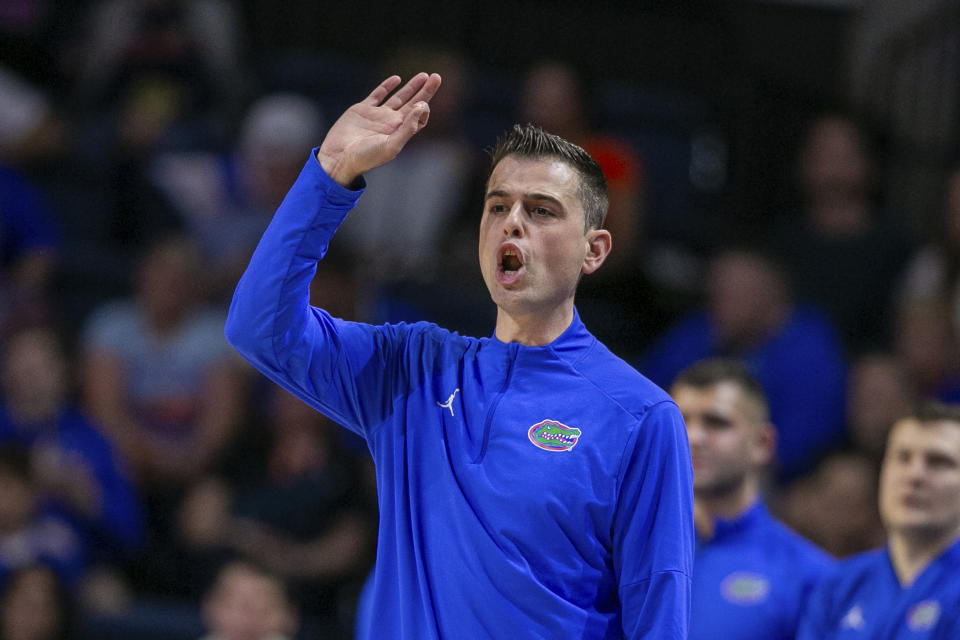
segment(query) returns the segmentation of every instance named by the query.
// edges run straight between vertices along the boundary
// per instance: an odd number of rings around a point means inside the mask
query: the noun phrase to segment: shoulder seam
[[[668,402],[667,399],[660,400],[647,407],[643,412],[639,414],[628,409],[620,402],[614,398],[604,389],[598,385],[590,378],[582,372],[578,365],[583,360],[596,348],[599,342],[595,337],[591,344],[577,360],[568,360],[551,348],[556,357],[566,363],[580,378],[584,380],[608,399],[636,420],[639,421],[642,415],[647,413],[648,409],[653,406],[662,402]]]

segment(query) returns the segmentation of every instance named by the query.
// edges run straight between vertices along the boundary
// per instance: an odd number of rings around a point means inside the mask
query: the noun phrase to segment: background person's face
[[[680,410],[685,422],[693,460],[695,492],[710,495],[722,495],[741,487],[748,474],[769,460],[770,450],[763,444],[762,431],[769,428],[751,413],[751,408],[739,386],[731,382],[722,382],[703,388],[680,384],[674,387],[672,395]]]
[[[726,346],[741,348],[767,338],[770,328],[771,310],[784,306],[783,286],[776,272],[761,259],[739,251],[731,251],[721,254],[712,260],[707,277],[707,304],[721,343]]]
[[[40,330],[23,332],[15,337],[10,344],[2,364],[2,387],[8,401],[18,407],[32,409],[31,414],[47,412],[59,405],[66,391],[67,380],[66,363],[60,353],[53,337]]]
[[[277,587],[270,579],[239,568],[232,568],[227,571],[205,604],[205,619],[211,631],[224,640],[260,640],[282,634],[293,633],[295,625],[292,615]]]
[[[879,504],[881,516],[888,531],[934,537],[960,531],[960,426],[943,422],[923,425],[910,417],[898,422],[891,432],[881,471]]]

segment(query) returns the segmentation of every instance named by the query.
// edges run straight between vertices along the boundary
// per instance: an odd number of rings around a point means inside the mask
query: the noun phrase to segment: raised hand
[[[400,76],[392,76],[386,79],[364,100],[348,108],[329,130],[317,154],[317,159],[330,177],[342,186],[349,186],[362,173],[392,160],[415,133],[425,126],[429,117],[429,101],[440,87],[441,77],[437,74],[419,73],[387,99],[390,94],[401,82]]]

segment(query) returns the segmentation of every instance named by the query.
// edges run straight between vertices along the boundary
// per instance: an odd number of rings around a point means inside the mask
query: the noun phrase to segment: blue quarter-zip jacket
[[[670,397],[606,349],[586,329],[578,317],[552,344],[538,347],[460,336],[427,323],[376,326],[339,320],[308,304],[309,284],[333,234],[361,194],[333,183],[312,156],[269,226],[235,292],[226,326],[227,338],[259,371],[326,415],[365,438],[376,465],[380,520],[367,638],[636,638],[683,639],[688,630],[694,537],[692,517],[692,469],[683,421]]]
[[[690,640],[794,640],[801,613],[805,610],[811,592],[823,574],[831,568],[833,561],[830,556],[772,517],[764,504],[757,502],[734,520],[716,520],[711,540],[698,539],[694,568]]]
[[[813,593],[797,634],[798,640],[957,640],[960,635],[960,541],[957,540],[923,570],[910,586],[902,586],[894,570],[888,547],[861,553],[843,561],[823,579]]]

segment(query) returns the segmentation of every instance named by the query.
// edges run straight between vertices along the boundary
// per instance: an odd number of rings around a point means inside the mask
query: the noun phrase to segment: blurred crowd
[[[921,236],[886,204],[883,154],[865,120],[838,108],[815,115],[796,150],[787,210],[750,229],[732,219],[717,233],[664,234],[661,158],[642,143],[651,133],[605,120],[590,97],[598,94],[568,61],[532,61],[521,75],[498,74],[451,47],[401,45],[378,65],[317,54],[276,57],[273,66],[244,66],[240,18],[226,0],[109,0],[70,10],[37,0],[17,0],[0,11],[5,48],[0,56],[0,638],[243,638],[243,625],[266,624],[262,638],[350,637],[353,614],[376,543],[376,488],[364,444],[253,372],[225,343],[222,324],[233,287],[274,210],[343,104],[358,100],[382,76],[430,70],[444,77],[428,126],[395,161],[366,175],[368,188],[318,272],[311,302],[340,317],[378,323],[424,319],[473,335],[490,335],[494,314],[476,267],[476,233],[487,161],[482,151],[512,122],[534,122],[585,147],[601,163],[611,188],[612,257],[600,272],[582,281],[577,304],[587,326],[622,357],[666,389],[685,367],[710,356],[741,359],[763,386],[778,435],[776,456],[763,486],[771,511],[836,558],[874,547],[883,540],[876,509],[877,472],[888,430],[921,398],[960,403],[960,163],[945,167],[938,227]],[[496,99],[482,92],[489,86],[503,87]]]

